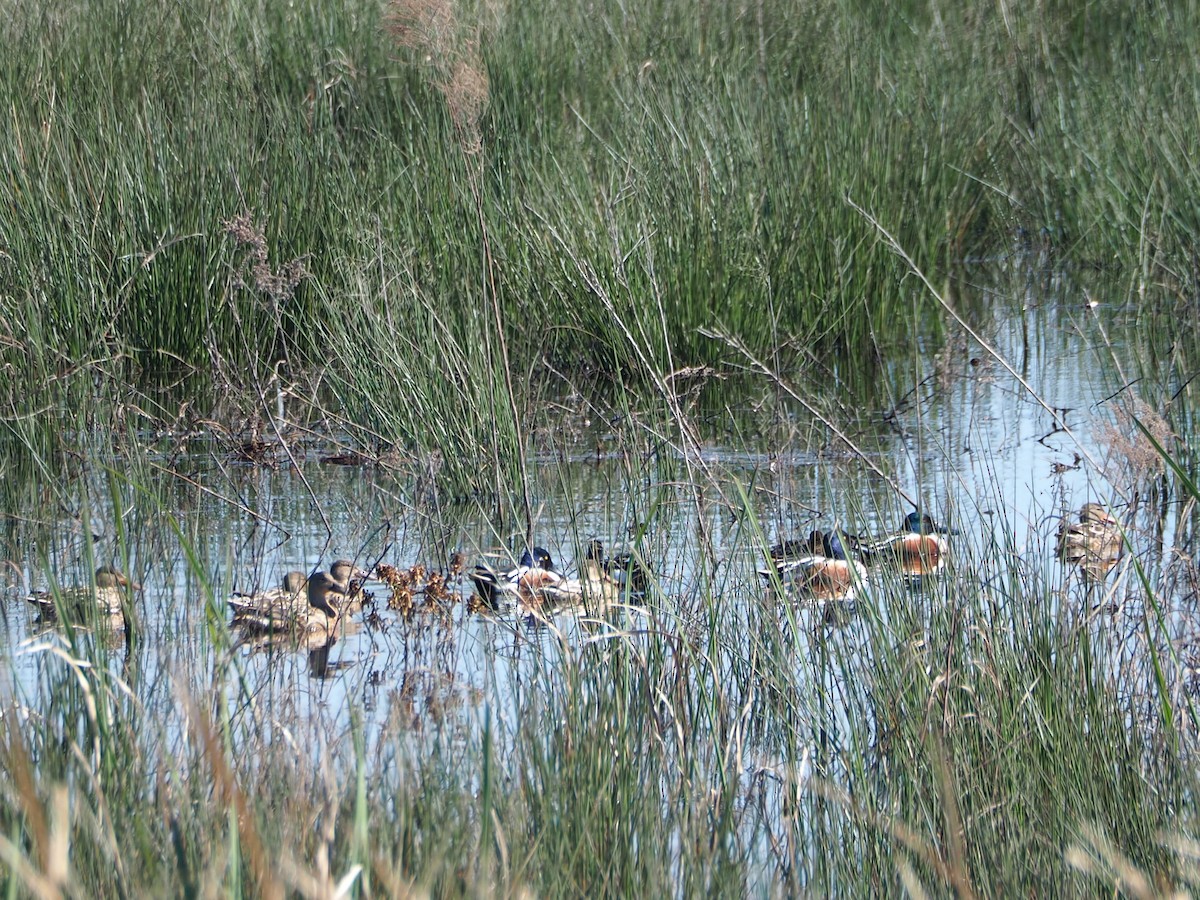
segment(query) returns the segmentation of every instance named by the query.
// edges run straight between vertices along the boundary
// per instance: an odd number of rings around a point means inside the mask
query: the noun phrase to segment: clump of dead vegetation
[[[463,151],[476,154],[482,150],[481,123],[490,101],[490,83],[479,51],[483,28],[480,24],[470,25],[463,22],[457,4],[450,0],[392,0],[388,8],[388,29],[398,45],[412,54],[430,70],[432,84],[444,98]]]
[[[1113,420],[1097,424],[1095,434],[1098,443],[1109,450],[1105,475],[1116,483],[1124,483],[1132,488],[1163,473],[1165,466],[1164,458],[1158,447],[1170,454],[1175,436],[1165,418],[1140,397],[1134,396],[1130,402],[1116,406]]]

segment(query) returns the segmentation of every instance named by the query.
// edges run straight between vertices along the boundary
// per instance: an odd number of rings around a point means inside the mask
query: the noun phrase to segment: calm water
[[[543,690],[549,673],[587,642],[603,642],[621,628],[636,642],[642,629],[704,629],[699,596],[711,587],[737,609],[759,609],[763,601],[747,501],[769,541],[836,524],[851,532],[876,533],[893,529],[912,506],[884,479],[793,404],[771,426],[747,432],[748,407],[774,392],[764,384],[706,414],[704,441],[692,450],[621,435],[596,415],[585,428],[546,429],[532,445],[536,538],[566,570],[573,570],[578,547],[594,536],[618,550],[647,518],[654,525],[641,544],[661,580],[662,601],[591,624],[564,613],[548,624],[470,614],[460,603],[443,623],[425,615],[406,622],[386,608],[387,588],[371,583],[379,608],[324,656],[288,649],[265,652],[223,649],[224,596],[275,584],[284,570],[325,568],[334,558],[439,566],[457,548],[473,560],[521,542],[497,530],[486,507],[449,503],[423,487],[399,484],[383,469],[322,465],[317,449],[304,454],[298,469],[239,463],[201,440],[168,464],[177,471],[165,509],[99,471],[82,478],[66,506],[29,483],[27,508],[10,510],[2,552],[11,565],[3,638],[2,698],[37,710],[65,675],[64,660],[45,648],[62,641],[54,632],[38,634],[21,595],[28,587],[45,588],[48,569],[64,584],[81,583],[91,567],[128,551],[146,638],[126,660],[123,643],[111,647],[111,670],[160,720],[169,745],[183,731],[185,697],[202,697],[222,683],[234,700],[234,721],[277,729],[303,753],[343,744],[354,716],[368,723],[367,757],[386,767],[397,753],[418,752],[424,739],[474,741],[486,713],[503,742],[532,692]],[[1050,413],[972,341],[931,342],[889,370],[879,409],[831,414],[906,497],[963,530],[955,545],[958,566],[972,566],[995,546],[1010,547],[1050,583],[1062,578],[1049,553],[1060,512],[1094,499],[1121,503],[1131,495],[1129,479],[1103,480],[1080,456],[1120,469],[1102,427],[1115,421],[1111,398],[1119,388],[1109,354],[1123,364],[1133,311],[1110,301],[1090,310],[1058,282],[973,294],[971,321],[1058,414]],[[771,764],[775,756],[750,742],[745,767]],[[734,640],[720,665],[734,667],[741,648]],[[95,562],[85,559],[85,533],[94,532]],[[1175,617],[1176,636],[1187,637],[1187,621]],[[1169,548],[1174,536],[1170,516],[1162,538]],[[689,470],[701,488],[688,487]]]

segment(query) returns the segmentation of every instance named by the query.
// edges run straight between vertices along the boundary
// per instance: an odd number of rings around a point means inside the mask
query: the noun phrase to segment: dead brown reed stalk
[[[1171,890],[1161,890],[1155,885],[1155,881],[1112,842],[1101,826],[1093,823],[1081,824],[1078,840],[1065,851],[1064,858],[1067,864],[1085,874],[1093,877],[1110,892],[1136,898],[1182,897],[1189,895]]]
[[[504,384],[517,442],[516,460],[520,474],[524,518],[527,538],[532,539],[532,503],[520,411],[517,403],[495,273],[494,261],[482,197],[483,147],[481,123],[489,102],[490,85],[480,50],[485,16],[494,22],[499,16],[499,3],[484,2],[478,9],[479,18],[473,26],[464,25],[455,0],[390,0],[387,11],[387,28],[399,47],[412,53],[431,71],[430,82],[444,98],[463,155],[474,159],[467,171],[479,226],[484,269],[483,294],[491,303],[496,328],[495,337],[503,370]],[[482,336],[485,354],[491,352],[491,336]]]
[[[479,63],[477,50],[473,50],[470,57],[457,62],[445,80],[439,86],[456,127],[462,149],[469,154],[482,152],[482,133],[480,124],[489,102],[490,86],[486,72]]]
[[[967,870],[965,846],[961,835],[954,835],[953,830],[962,827],[955,799],[953,811],[945,807],[946,821],[945,825],[952,833],[948,840],[953,845],[949,854],[898,817],[872,809],[858,802],[838,786],[823,779],[813,778],[808,783],[809,791],[842,808],[854,821],[889,835],[899,848],[913,855],[932,872],[943,885],[950,887],[961,900],[972,900],[976,896]],[[939,773],[939,786],[944,804],[951,803],[946,792],[956,790],[944,771]]]
[[[287,894],[255,822],[254,814],[247,796],[238,784],[236,776],[227,759],[222,741],[206,714],[193,702],[189,701],[191,725],[205,756],[209,761],[214,789],[221,805],[234,810],[243,853],[254,881],[257,895],[272,900],[281,900]]]
[[[0,762],[9,776],[11,787],[24,814],[24,826],[35,852],[37,868],[29,867],[21,873],[27,887],[38,897],[61,896],[58,881],[50,876],[51,864],[51,846],[49,818],[37,788],[34,766],[20,729],[13,724],[20,714],[14,709],[8,709],[0,719],[2,738],[0,745]]]
[[[457,30],[457,13],[452,0],[393,0],[388,9],[388,29],[400,47],[416,52],[428,54],[431,62],[435,56],[445,55],[446,48],[452,46]]]

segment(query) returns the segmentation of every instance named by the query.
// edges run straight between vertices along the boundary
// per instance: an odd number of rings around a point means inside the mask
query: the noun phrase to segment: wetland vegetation
[[[713,2],[514,4],[433,0],[167,3],[15,1],[3,18],[0,216],[0,487],[6,584],[0,678],[0,870],[9,896],[689,895],[1185,893],[1199,885],[1195,693],[1200,662],[1193,380],[1199,364],[1196,146],[1200,145],[1200,8],[1194,3],[1013,4]],[[390,602],[386,586],[334,646],[250,652],[230,626],[226,597],[335,560],[441,568],[456,550],[473,560],[544,544],[569,565],[595,537],[647,565],[649,590],[602,617],[480,615],[458,597]],[[772,543],[817,527],[883,534],[917,506],[958,527],[945,573],[919,589],[875,570],[853,607],[831,615],[766,591],[756,571]],[[31,589],[77,585],[108,564],[141,584],[124,596],[123,627],[40,628],[22,599]],[[1054,561],[1057,523],[1090,500],[1118,518],[1125,549],[1112,570],[1087,580]]]

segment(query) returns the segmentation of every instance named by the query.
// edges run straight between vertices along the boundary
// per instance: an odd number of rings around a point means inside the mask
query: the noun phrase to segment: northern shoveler
[[[771,581],[777,578],[784,587],[797,594],[821,601],[846,601],[854,599],[858,585],[866,578],[866,569],[861,562],[849,559],[837,531],[826,532],[812,531],[807,540],[791,540],[770,548],[771,563],[769,567],[759,569],[759,574]]]
[[[765,578],[771,578],[773,573],[782,576],[792,570],[803,568],[815,561],[825,558],[824,545],[825,534],[818,530],[812,530],[806,539],[791,539],[772,546],[769,550],[770,566],[758,568],[758,573]]]
[[[1063,521],[1059,528],[1057,538],[1057,557],[1065,563],[1078,565],[1087,581],[1102,581],[1120,559],[1124,542],[1119,520],[1101,504],[1091,502],[1082,506],[1077,515],[1078,522]]]
[[[649,586],[649,574],[634,553],[627,551],[608,558],[604,556],[603,544],[597,539],[591,539],[585,552],[585,569],[590,568],[604,574],[606,580],[612,582],[621,590],[633,595],[643,595]]]
[[[565,579],[554,568],[553,561],[548,551],[539,546],[524,552],[517,566],[507,571],[498,572],[486,565],[477,565],[474,570],[468,573],[481,599],[492,609],[499,609],[518,600],[528,603],[540,601],[542,592],[557,585]]]
[[[856,548],[867,562],[882,560],[897,564],[901,574],[915,583],[926,577],[940,572],[945,568],[949,553],[949,543],[945,536],[958,534],[957,530],[937,524],[930,515],[913,510],[906,518],[902,527],[898,532],[875,541],[857,543]]]
[[[97,622],[117,628],[124,627],[123,601],[127,590],[140,590],[140,585],[129,580],[119,569],[105,564],[96,569],[93,587],[66,588],[57,592],[58,601],[64,610],[69,610],[78,617],[80,623],[86,622],[89,613],[88,606],[94,603],[97,613]],[[55,621],[59,617],[55,591],[37,591],[24,598],[35,607],[40,618],[46,621]]]

